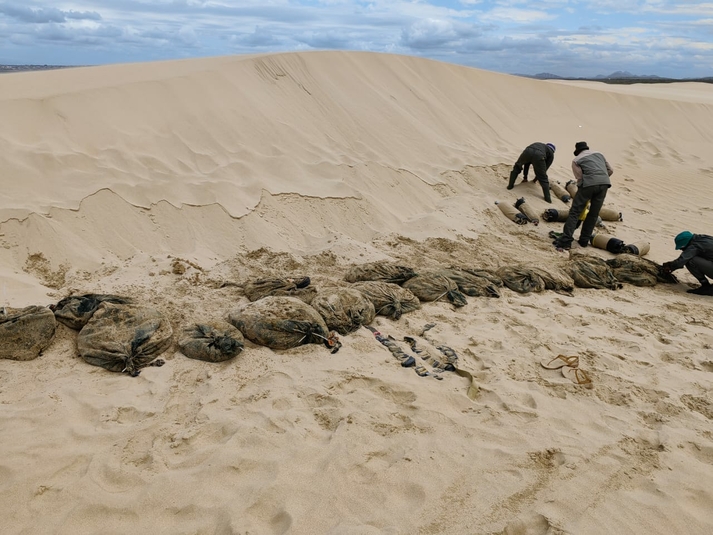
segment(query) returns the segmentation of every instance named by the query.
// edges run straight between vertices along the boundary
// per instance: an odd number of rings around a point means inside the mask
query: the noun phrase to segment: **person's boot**
[[[509,183],[506,189],[510,190],[513,189],[514,185],[519,173],[514,170],[510,172]]]
[[[544,200],[549,203],[552,203],[550,191],[549,186],[549,181],[539,180],[540,184],[542,188]]]
[[[706,282],[701,284],[698,288],[692,289],[687,290],[687,293],[698,295],[713,295],[713,286],[708,281],[704,281]]]

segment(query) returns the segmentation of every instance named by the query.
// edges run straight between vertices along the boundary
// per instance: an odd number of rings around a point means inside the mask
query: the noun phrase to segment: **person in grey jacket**
[[[568,217],[564,225],[563,234],[554,241],[553,245],[559,249],[570,249],[574,239],[573,235],[578,225],[579,216],[589,202],[589,211],[582,225],[578,242],[584,248],[590,243],[595,225],[608,191],[611,186],[610,176],[614,173],[611,166],[603,155],[599,152],[590,150],[586,141],[580,141],[575,144],[574,157],[572,164],[572,170],[577,183],[578,189],[571,206]]]
[[[546,202],[551,203],[551,199],[547,171],[554,161],[555,145],[551,143],[547,143],[535,142],[525,148],[514,165],[509,177],[508,190],[513,189],[517,178],[524,168],[523,181],[526,183],[530,166],[531,164],[535,173],[535,181],[539,181],[543,191],[543,195]]]
[[[663,272],[668,273],[684,267],[700,282],[700,287],[686,291],[690,293],[700,295],[713,296],[713,285],[707,278],[713,279],[713,237],[701,234],[694,234],[689,231],[683,231],[676,236],[674,240],[676,250],[682,250],[682,254],[675,260],[662,264]]]

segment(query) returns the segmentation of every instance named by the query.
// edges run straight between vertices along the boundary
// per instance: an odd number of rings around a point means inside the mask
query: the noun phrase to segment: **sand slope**
[[[551,293],[521,295],[505,289],[501,299],[471,298],[464,309],[433,302],[397,321],[378,318],[375,326],[398,339],[419,335],[427,322],[437,325],[418,341],[433,351],[439,343],[452,347],[480,383],[480,398],[468,400],[466,380],[449,373],[442,382],[403,369],[366,329],[343,338],[344,347],[334,356],[318,345],[277,352],[249,344],[235,360],[213,365],[187,359],[173,347],[163,368],[148,368],[136,379],[89,366],[76,355],[76,333],[60,325],[51,348],[33,362],[0,361],[0,499],[6,533],[530,533],[707,533],[713,530],[711,479],[713,475],[713,341],[710,299],[684,293],[693,277],[679,271],[681,285],[601,291],[577,289],[572,297]],[[391,258],[421,270],[452,264],[489,268],[519,262],[548,267],[567,258],[552,249],[546,234],[561,225],[515,226],[494,205],[524,196],[539,213],[547,206],[534,183],[504,190],[510,167],[525,144],[551,140],[558,148],[550,179],[569,181],[572,145],[582,139],[605,154],[616,171],[607,204],[624,212],[624,221],[608,224],[609,231],[628,242],[649,240],[653,261],[674,259],[673,236],[681,230],[713,234],[713,210],[707,194],[713,172],[713,86],[679,84],[637,87],[627,92],[604,85],[579,86],[525,79],[414,58],[371,53],[321,52],[215,58],[2,75],[0,81],[0,161],[3,201],[0,211],[0,280],[4,305],[50,304],[73,292],[113,292],[133,296],[166,312],[176,332],[198,318],[222,318],[245,298],[236,284],[261,276],[308,274],[318,288],[339,282],[349,264]],[[538,365],[540,359],[560,353],[577,354],[596,382],[587,390]]]

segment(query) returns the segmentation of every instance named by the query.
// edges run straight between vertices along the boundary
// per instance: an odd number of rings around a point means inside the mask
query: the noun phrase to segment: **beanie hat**
[[[590,150],[586,141],[580,141],[575,144],[575,148],[574,155],[576,156],[578,155],[585,150]]]
[[[684,249],[690,242],[693,236],[692,232],[687,231],[683,231],[676,236],[675,239],[676,250]]]
[[[556,149],[555,145],[551,143],[547,143],[546,145],[551,148],[553,153],[557,150]]]

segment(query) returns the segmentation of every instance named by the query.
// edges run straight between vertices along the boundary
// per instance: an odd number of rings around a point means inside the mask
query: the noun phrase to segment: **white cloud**
[[[510,8],[496,8],[482,15],[481,19],[486,21],[503,22],[514,24],[527,24],[556,19],[555,15],[541,10]]]
[[[531,73],[549,71],[557,74],[585,76],[584,67],[606,73],[621,70],[636,72],[653,67],[657,74],[682,77],[713,75],[712,38],[713,2],[658,0],[542,0],[535,5],[529,0],[195,0],[0,0],[0,63],[32,62],[47,63],[50,57],[63,65],[167,59],[178,57],[312,49],[343,49],[384,51],[423,56],[497,71]],[[646,58],[656,51],[656,62]],[[685,62],[687,55],[696,61]]]

